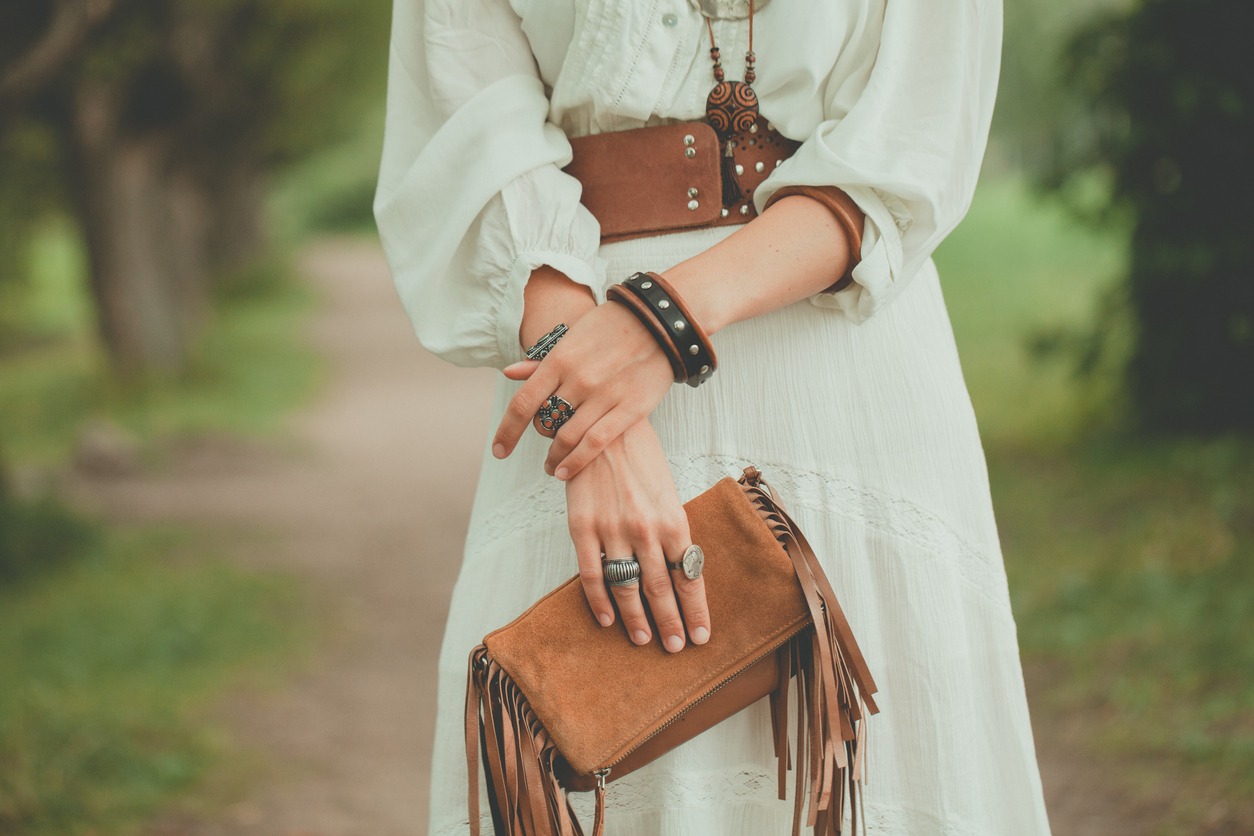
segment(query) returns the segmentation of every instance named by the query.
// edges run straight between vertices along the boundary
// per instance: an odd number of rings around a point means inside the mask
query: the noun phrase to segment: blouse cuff
[[[894,298],[907,283],[899,280],[904,264],[903,237],[913,224],[910,213],[895,196],[871,187],[825,182],[820,167],[805,159],[803,150],[782,164],[753,194],[760,213],[777,192],[789,186],[834,186],[844,191],[866,215],[859,261],[852,271],[852,283],[818,292],[808,298],[815,307],[838,310],[856,323],[862,323]]]
[[[600,230],[598,222],[580,202],[580,184],[552,163],[529,171],[506,185],[484,212],[478,245],[480,264],[493,291],[495,337],[500,356],[506,365],[522,358],[522,349],[519,344],[519,328],[523,312],[523,291],[532,271],[541,266],[549,266],[576,282],[589,288],[599,304],[607,265],[599,258]]]
[[[866,214],[860,261],[852,271],[853,283],[835,292],[823,291],[808,298],[815,307],[838,309],[856,323],[864,322],[895,297],[905,284],[896,280],[904,261],[902,238],[910,226],[910,218],[904,207],[892,196],[874,189],[862,187],[846,189],[849,195]]]

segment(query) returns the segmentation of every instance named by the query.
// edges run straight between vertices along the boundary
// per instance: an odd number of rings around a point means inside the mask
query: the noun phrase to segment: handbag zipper
[[[736,679],[748,670],[804,631],[811,624],[805,623],[797,630],[785,636],[753,659],[737,671],[719,682],[682,711],[675,715],[608,764],[590,773],[602,785],[614,766],[618,765],[635,751],[686,715],[687,713]]]

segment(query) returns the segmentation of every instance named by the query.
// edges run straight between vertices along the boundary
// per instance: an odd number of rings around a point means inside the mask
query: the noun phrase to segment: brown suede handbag
[[[726,477],[685,505],[693,541],[705,551],[704,577],[713,630],[710,642],[670,655],[658,643],[634,647],[620,629],[602,629],[592,616],[577,577],[553,590],[512,623],[489,634],[470,656],[466,712],[466,748],[469,771],[469,822],[472,835],[480,832],[478,760],[482,751],[488,797],[496,836],[584,836],[566,792],[596,790],[594,836],[603,835],[606,783],[626,775],[766,696],[770,698],[781,800],[786,796],[786,771],[791,768],[788,710],[790,681],[796,677],[797,709],[795,744],[798,763],[794,804],[794,834],[799,830],[807,788],[810,800],[807,822],[818,836],[841,834],[847,816],[857,831],[858,795],[865,759],[865,715],[878,712],[872,696],[877,689],[836,597],[809,544],[753,466],[738,481]],[[808,786],[801,766],[808,763]]]

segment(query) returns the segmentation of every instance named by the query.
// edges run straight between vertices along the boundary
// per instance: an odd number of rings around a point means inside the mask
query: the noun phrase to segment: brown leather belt
[[[573,160],[564,170],[580,181],[583,187],[582,202],[600,222],[603,242],[711,227],[746,223],[756,215],[752,195],[775,167],[792,155],[800,144],[781,135],[763,119],[758,130],[742,133],[722,144],[712,127],[703,122],[688,122],[573,138]]]

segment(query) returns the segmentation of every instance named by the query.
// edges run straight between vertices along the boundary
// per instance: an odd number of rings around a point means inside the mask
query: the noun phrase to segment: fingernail
[[[694,629],[692,633],[692,639],[695,644],[702,645],[706,643],[709,639],[709,631],[705,626],[701,626]]]
[[[665,645],[667,650],[673,653],[680,651],[683,647],[684,642],[682,638],[678,636],[670,636],[665,641]]]
[[[500,443],[493,444],[492,450],[493,454],[496,458],[500,459],[505,457],[505,449],[504,445]]]
[[[565,467],[561,467],[556,470],[555,476],[560,480],[566,480],[569,476],[569,469]]]
[[[633,633],[633,641],[638,645],[646,644],[649,640],[648,634],[642,630],[638,630]]]
[[[598,620],[602,627],[607,627],[611,625],[613,620],[612,616],[610,614],[602,612],[597,616]]]
[[[522,365],[522,360],[504,367],[503,372],[504,373],[514,370]]]
[[[547,461],[544,465],[544,470],[548,475],[553,476],[554,472],[552,467]]]

